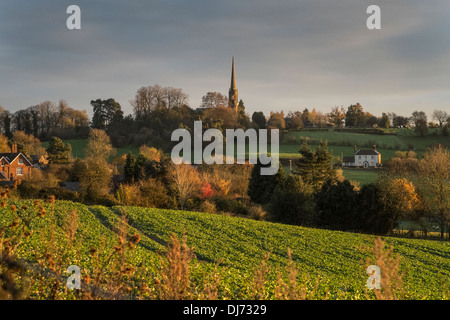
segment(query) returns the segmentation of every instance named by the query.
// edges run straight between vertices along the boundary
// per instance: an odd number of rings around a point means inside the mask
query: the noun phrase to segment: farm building
[[[371,150],[358,150],[356,145],[354,151],[354,156],[343,156],[343,167],[354,167],[373,168],[381,166],[381,155],[376,149],[375,144]]]

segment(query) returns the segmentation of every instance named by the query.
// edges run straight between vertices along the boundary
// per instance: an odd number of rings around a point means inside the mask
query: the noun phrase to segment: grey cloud
[[[209,91],[228,92],[231,55],[236,57],[239,93],[250,112],[260,109],[267,113],[271,110],[320,107],[325,112],[335,105],[345,105],[358,101],[374,108],[373,113],[396,110],[408,115],[411,104],[420,100],[422,107],[430,112],[436,107],[444,109],[450,96],[446,87],[449,82],[450,46],[449,4],[447,0],[437,0],[432,5],[418,1],[377,1],[382,9],[382,30],[370,31],[364,26],[367,16],[365,10],[371,1],[282,0],[278,1],[266,0],[224,1],[213,0],[107,1],[76,1],[82,10],[82,31],[68,31],[65,27],[65,10],[71,1],[44,0],[32,2],[20,0],[5,0],[0,5],[0,104],[6,108],[17,109],[38,103],[44,99],[66,99],[72,106],[88,108],[90,100],[99,97],[115,97],[129,113],[129,101],[140,86],[158,84],[182,88],[189,95],[192,108],[198,106],[202,95]]]

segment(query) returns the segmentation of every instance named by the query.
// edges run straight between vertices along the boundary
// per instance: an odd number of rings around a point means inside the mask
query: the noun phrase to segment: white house
[[[358,167],[369,168],[369,167],[373,168],[381,166],[381,154],[376,150],[376,146],[374,145],[372,150],[357,150],[357,148],[355,145],[354,152],[354,156],[343,156],[343,167]]]

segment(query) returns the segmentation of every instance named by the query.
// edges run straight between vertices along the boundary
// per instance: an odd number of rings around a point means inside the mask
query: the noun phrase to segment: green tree
[[[252,115],[252,123],[259,129],[265,129],[266,127],[266,119],[263,112],[259,111],[261,112],[254,112]]]
[[[357,203],[358,203],[357,215],[353,218],[357,226],[360,226],[362,232],[373,234],[385,234],[390,231],[391,223],[389,216],[382,210],[382,206],[380,202],[379,195],[380,192],[377,183],[372,183],[363,185],[358,195]]]
[[[146,160],[147,160],[145,156],[141,154],[139,154],[136,159],[134,164],[133,173],[133,177],[135,182],[139,181],[145,177],[145,166]]]
[[[123,112],[121,108],[121,105],[112,98],[105,100],[99,99],[90,101],[93,108],[92,128],[104,130],[109,130],[111,126],[123,119]]]
[[[342,182],[334,183],[329,179],[315,195],[316,210],[318,217],[318,226],[330,229],[339,230],[352,230],[361,229],[361,227],[356,219],[359,212],[358,209],[358,193],[347,179]]]
[[[275,189],[268,205],[269,220],[290,224],[312,226],[314,225],[314,211],[313,190],[311,186],[303,181],[301,177],[290,174]]]
[[[129,183],[133,183],[134,181],[134,176],[135,168],[134,170],[135,163],[135,159],[132,153],[131,152],[127,154],[125,163],[123,171],[124,175],[125,181]]]
[[[245,111],[245,108],[243,100],[240,100],[238,105],[237,118],[237,123],[238,127],[243,128],[248,128],[250,125],[250,120],[248,116]]]
[[[379,122],[378,124],[380,128],[389,128],[390,126],[390,120],[389,116],[385,113],[382,113],[382,117],[381,117]]]
[[[415,128],[415,132],[422,136],[426,136],[425,135],[428,131],[428,125],[427,116],[425,112],[421,111],[414,111],[411,117],[411,121],[413,121]]]
[[[249,182],[247,194],[254,203],[261,204],[266,204],[269,202],[275,188],[283,181],[285,177],[285,173],[280,162],[278,172],[274,175],[261,175],[261,167],[268,167],[268,165],[263,165],[258,161],[252,169]]]
[[[49,161],[52,163],[62,163],[67,162],[70,160],[70,156],[72,149],[70,144],[68,143],[64,143],[60,138],[56,137],[51,137],[48,148],[46,150],[48,154]]]
[[[336,171],[333,165],[333,160],[334,158],[332,152],[328,150],[326,141],[321,143],[314,152],[306,143],[303,143],[299,151],[301,156],[295,163],[295,168],[293,171],[294,174],[301,176],[304,182],[312,185],[315,190],[319,190],[324,182],[328,180],[336,181]]]
[[[363,108],[358,102],[356,105],[352,105],[348,107],[346,114],[345,121],[345,126],[348,127],[360,127],[362,126],[365,113],[364,114]]]

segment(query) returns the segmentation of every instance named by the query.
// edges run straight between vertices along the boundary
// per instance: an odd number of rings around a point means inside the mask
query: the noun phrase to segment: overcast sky
[[[231,59],[235,55],[238,90],[249,114],[261,110],[267,115],[271,111],[291,111],[316,108],[327,113],[334,106],[348,106],[357,102],[376,116],[388,111],[407,116],[415,110],[424,110],[429,116],[435,108],[450,112],[450,0],[339,0],[149,0],[143,1],[87,0],[2,0],[0,4],[0,106],[13,112],[49,100],[55,102],[64,98],[71,107],[92,112],[89,102],[94,99],[115,98],[127,114],[132,112],[130,101],[140,87],[156,84],[181,88],[189,95],[189,105],[194,108],[200,105],[202,96],[210,90],[227,94],[230,85]],[[370,30],[366,27],[367,7],[373,4],[381,6],[381,30]],[[66,9],[71,3],[81,7],[81,30],[68,30]]]

